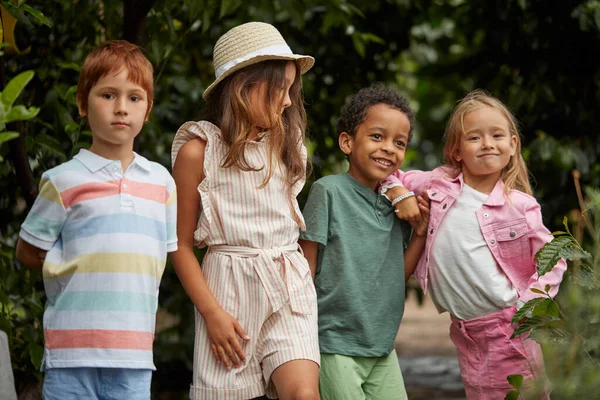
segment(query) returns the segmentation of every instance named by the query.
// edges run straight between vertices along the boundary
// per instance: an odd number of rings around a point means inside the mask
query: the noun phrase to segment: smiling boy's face
[[[410,131],[410,123],[405,113],[386,104],[377,104],[370,107],[367,111],[365,119],[358,127],[354,135],[344,132],[339,137],[339,145],[342,151],[348,156],[350,165],[348,173],[356,180],[374,190],[379,182],[400,168],[404,159]]]

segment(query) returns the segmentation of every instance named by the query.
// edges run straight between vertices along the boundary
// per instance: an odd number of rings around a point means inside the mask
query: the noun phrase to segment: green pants
[[[380,357],[353,357],[334,354],[321,354],[321,363],[319,383],[320,392],[322,400],[406,400],[407,396],[402,375],[397,358],[396,352],[392,351],[388,356]]]

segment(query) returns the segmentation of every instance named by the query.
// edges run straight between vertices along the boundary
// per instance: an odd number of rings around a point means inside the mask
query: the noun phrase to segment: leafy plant
[[[34,118],[39,112],[39,108],[35,107],[26,107],[22,105],[14,105],[14,103],[25,87],[35,75],[34,71],[24,71],[9,81],[5,88],[0,94],[0,146],[4,143],[19,137],[19,132],[11,131],[5,131],[7,123],[18,121],[25,121]],[[0,162],[3,161],[1,154],[0,156]]]
[[[553,385],[552,399],[570,399],[579,396],[590,398],[600,390],[600,300],[599,260],[600,256],[600,190],[591,188],[587,190],[589,200],[587,205],[577,217],[576,223],[577,231],[582,231],[578,226],[584,225],[588,234],[585,238],[576,238],[570,230],[567,217],[563,221],[565,231],[554,232],[554,239],[543,247],[536,255],[538,275],[542,276],[552,270],[559,258],[563,258],[569,262],[558,296],[554,299],[548,294],[549,286],[543,291],[531,289],[541,296],[526,303],[514,316],[513,323],[518,325],[515,329],[512,337],[529,333],[529,337],[542,345],[545,356],[547,375]],[[519,380],[512,375],[507,379],[515,389],[507,394],[506,399],[516,399],[522,396]],[[592,251],[585,250],[581,243],[583,241]]]

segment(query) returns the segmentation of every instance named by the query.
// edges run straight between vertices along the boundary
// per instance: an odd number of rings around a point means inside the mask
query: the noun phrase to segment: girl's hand
[[[426,236],[429,222],[430,212],[430,202],[428,198],[427,192],[428,191],[424,190],[422,196],[417,196],[417,201],[421,216],[418,220],[414,221],[411,220],[409,221],[414,231],[414,234],[419,237]]]
[[[246,341],[250,339],[235,318],[221,308],[203,316],[207,326],[208,336],[211,343],[211,349],[218,363],[222,362],[229,371],[233,366],[237,368],[246,361],[246,358],[237,336]]]

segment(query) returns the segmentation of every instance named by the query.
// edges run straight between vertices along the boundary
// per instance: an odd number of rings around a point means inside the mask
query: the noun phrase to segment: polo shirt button
[[[380,206],[382,202],[381,199],[378,199],[378,203]]]
[[[379,211],[377,212],[378,216],[381,216],[382,215],[381,211]]]
[[[484,218],[488,218],[489,216],[489,214],[488,213],[484,213],[483,216]]]
[[[490,241],[492,245],[493,245],[497,242],[493,239]]]
[[[127,184],[123,184],[123,188],[127,189],[126,188],[129,186]]]

